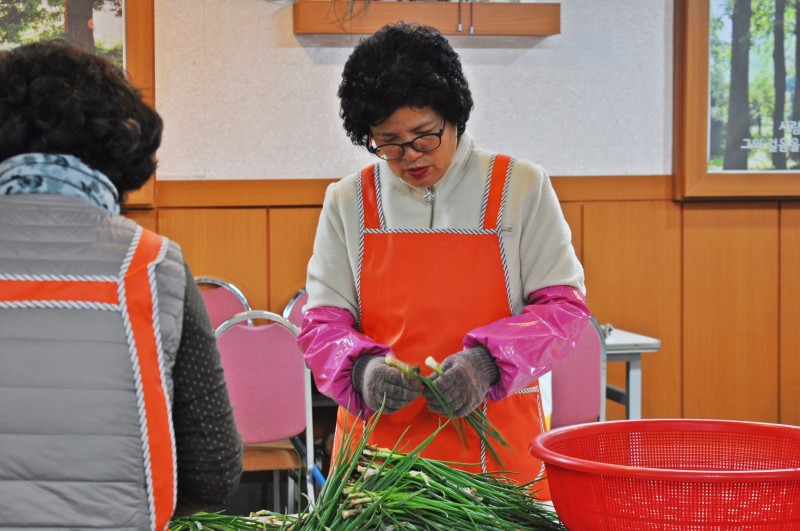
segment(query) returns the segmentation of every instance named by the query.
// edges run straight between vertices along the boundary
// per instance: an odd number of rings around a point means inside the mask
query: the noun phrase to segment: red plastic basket
[[[800,529],[800,427],[739,421],[658,419],[591,423],[555,429],[537,436],[531,443],[530,452],[545,463],[554,508],[568,529],[580,531],[603,530]]]

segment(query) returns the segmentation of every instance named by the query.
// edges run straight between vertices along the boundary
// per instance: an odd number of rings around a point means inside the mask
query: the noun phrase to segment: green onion
[[[487,448],[497,462],[500,468],[504,467],[497,451],[489,439],[493,439],[501,445],[508,447],[508,443],[504,439],[501,434],[490,421],[482,409],[477,408],[465,417],[458,418],[453,416],[452,411],[434,383],[432,379],[422,376],[417,369],[402,362],[390,354],[386,356],[386,363],[403,371],[406,375],[417,379],[428,389],[448,416],[461,441],[462,445],[466,447],[467,443],[463,426],[465,421],[473,429],[480,439],[482,444]],[[426,365],[439,375],[443,374],[442,369],[432,356],[428,356],[425,361]]]
[[[366,444],[383,410],[372,416],[359,440],[354,440],[354,429],[345,427],[343,440],[330,475],[320,493],[315,506],[308,504],[297,516],[261,511],[246,518],[205,513],[173,520],[170,529],[174,531],[200,530],[223,531],[259,530],[312,531],[403,530],[412,529],[452,531],[475,530],[519,531],[524,530],[562,531],[564,528],[555,512],[531,496],[528,485],[516,485],[500,474],[476,474],[452,468],[445,462],[423,458],[420,454],[447,425],[442,425],[410,453],[400,453],[396,449],[378,448]]]
[[[211,513],[205,512],[199,512],[193,515],[183,517],[173,518],[169,525],[170,531],[195,531],[199,530],[216,531],[237,531],[260,530],[272,529],[267,527],[259,521],[240,516],[225,515],[220,512]]]

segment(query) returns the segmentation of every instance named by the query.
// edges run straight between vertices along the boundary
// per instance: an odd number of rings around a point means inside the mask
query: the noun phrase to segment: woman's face
[[[406,106],[399,108],[382,123],[370,128],[372,138],[370,145],[373,147],[391,143],[398,144],[409,142],[422,135],[437,133],[444,127],[440,146],[432,151],[426,152],[419,152],[409,145],[404,146],[404,154],[400,159],[386,161],[393,172],[405,182],[414,187],[423,187],[432,186],[440,180],[450,166],[457,146],[457,132],[455,124],[445,123],[444,119],[430,107],[416,108]]]

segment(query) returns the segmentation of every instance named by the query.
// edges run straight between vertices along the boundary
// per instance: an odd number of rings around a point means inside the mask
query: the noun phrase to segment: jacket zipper
[[[434,221],[435,201],[435,191],[433,186],[426,186],[426,192],[424,195],[424,200],[431,205],[431,211],[429,223],[429,228],[432,229]]]

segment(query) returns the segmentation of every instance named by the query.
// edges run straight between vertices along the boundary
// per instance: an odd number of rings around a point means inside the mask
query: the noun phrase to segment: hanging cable
[[[474,35],[475,31],[473,20],[473,12],[474,0],[470,0],[470,26],[469,33]]]

